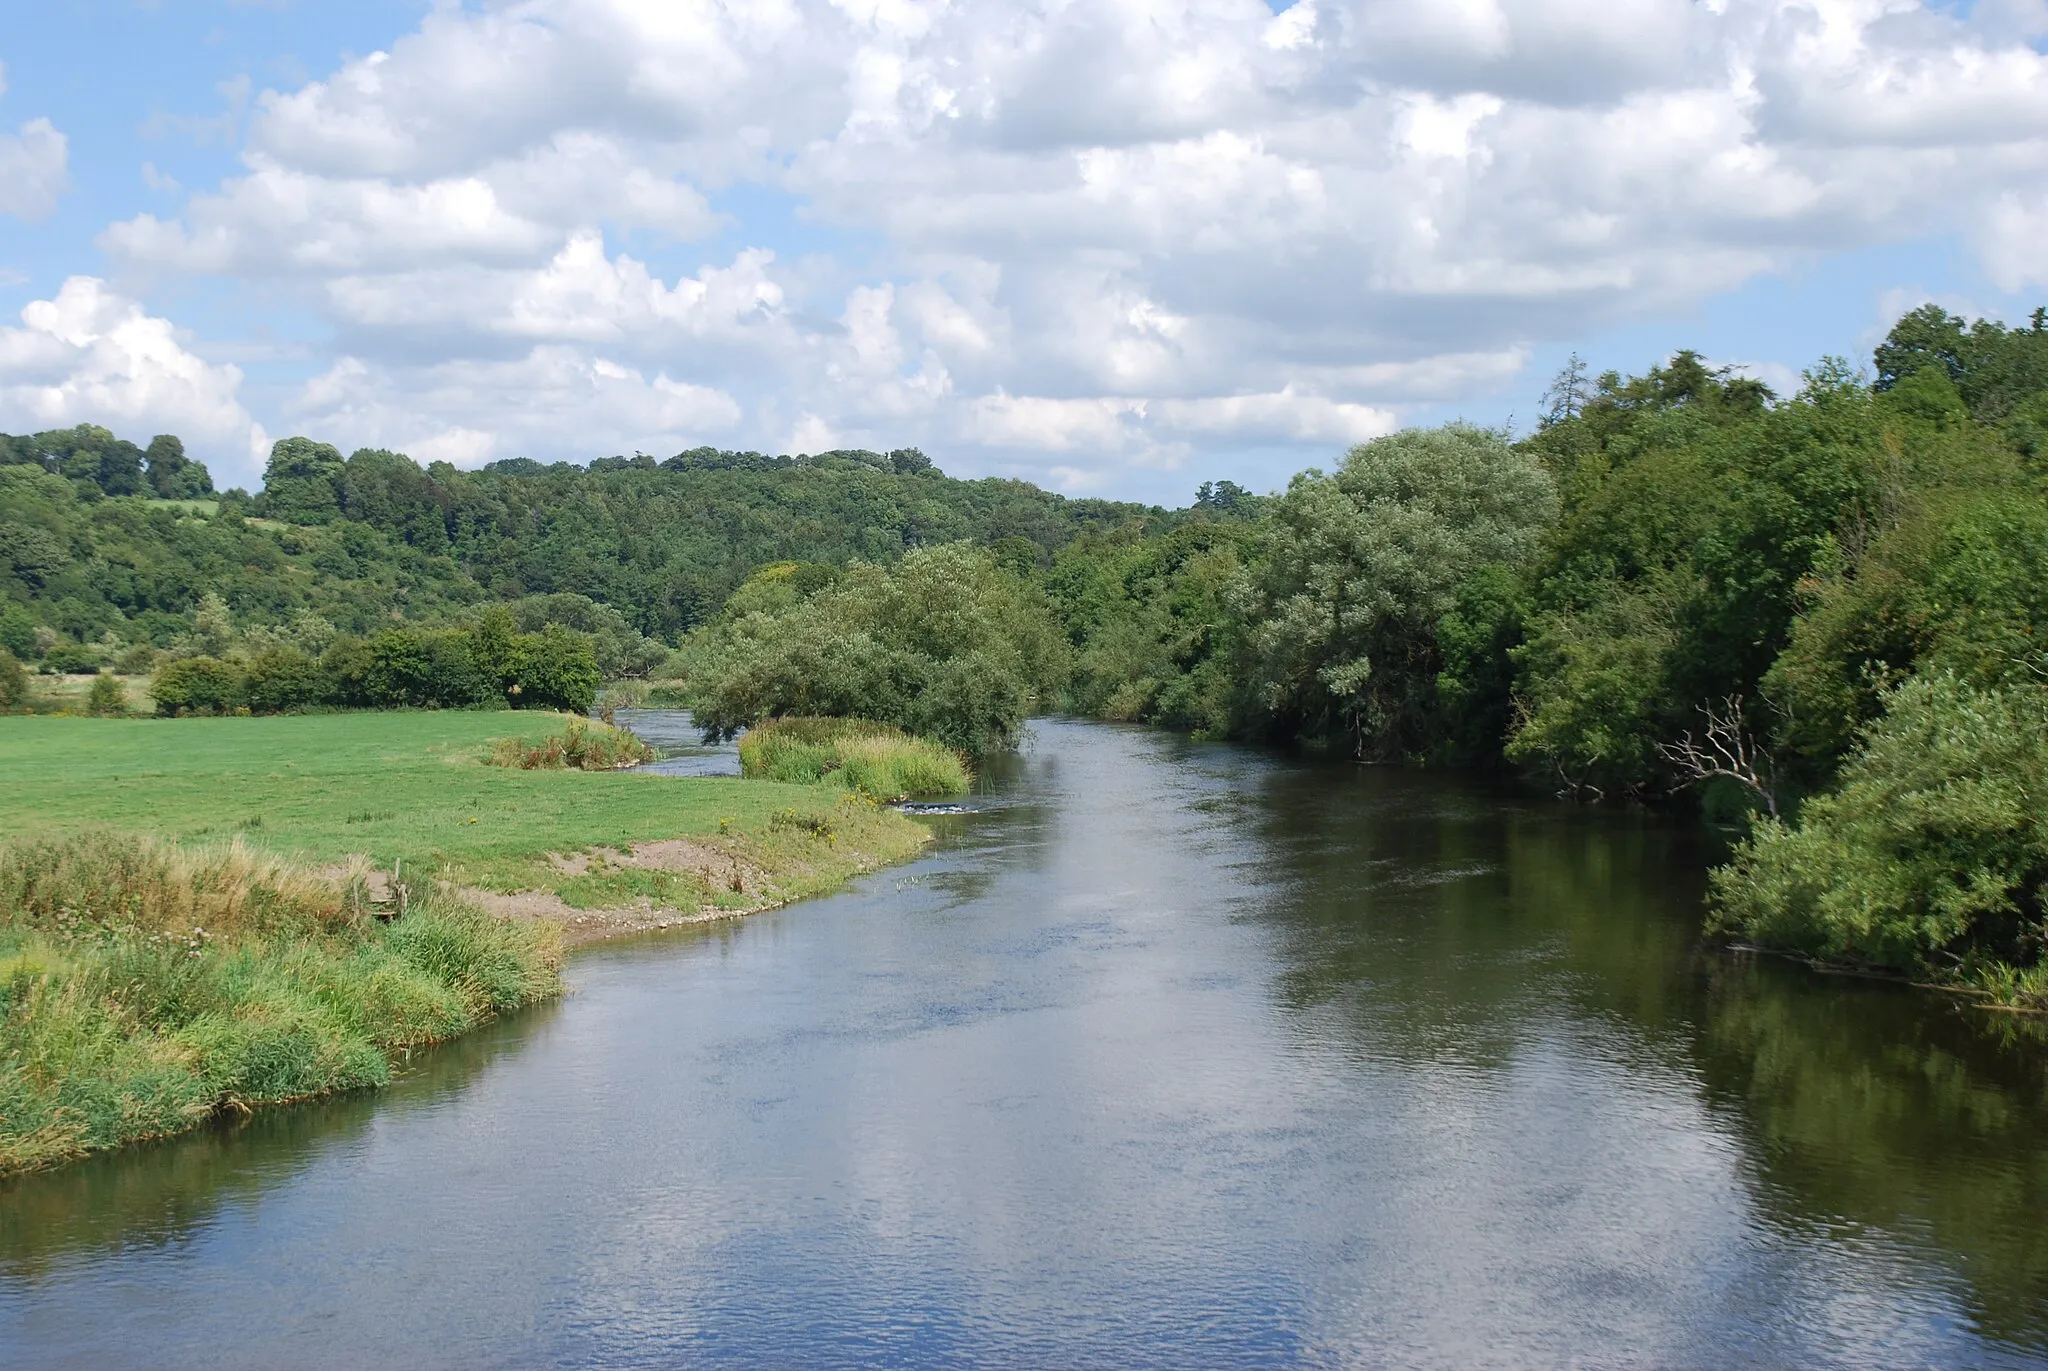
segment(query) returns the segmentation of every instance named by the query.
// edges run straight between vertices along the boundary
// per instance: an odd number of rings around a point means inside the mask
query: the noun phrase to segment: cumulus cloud
[[[112,291],[99,279],[76,275],[65,282],[53,299],[33,301],[21,310],[22,327],[0,327],[0,427],[22,432],[91,422],[131,435],[180,434],[195,454],[206,458],[232,479],[247,479],[268,447],[268,439],[238,398],[242,375],[236,366],[210,364],[184,347],[170,321],[147,314],[139,304]]]
[[[2048,240],[2048,192],[2026,196],[2010,192],[1997,200],[1980,231],[1981,247],[1990,276],[2002,288],[2013,292],[2029,286],[2048,286],[2048,254],[2042,247]]]
[[[1666,309],[1822,251],[1964,229],[1999,282],[2038,283],[2048,174],[2048,7],[2035,0],[1985,0],[1971,8],[1893,0],[1300,0],[1277,15],[1261,0],[1117,0],[1016,9],[916,0],[512,0],[484,7],[435,6],[417,30],[302,87],[255,97],[241,172],[165,219],[144,214],[109,227],[101,243],[131,271],[260,278],[331,322],[340,361],[306,392],[300,414],[469,458],[517,450],[547,457],[726,434],[761,446],[912,442],[1014,469],[1086,474],[1118,461],[1170,465],[1200,451],[1326,450],[1386,430],[1407,407],[1496,386],[1524,366],[1533,346]],[[823,251],[779,252],[721,199],[744,184],[794,199]]]
[[[380,446],[405,451],[421,461],[444,460],[463,467],[515,456],[549,458],[567,451],[591,458],[640,444],[664,453],[730,432],[742,417],[738,402],[720,390],[643,372],[608,359],[557,346],[537,346],[523,357],[497,361],[456,360],[423,367],[396,368],[345,356],[303,388],[291,406],[296,425],[345,447]]]
[[[68,184],[68,141],[46,118],[35,118],[21,125],[13,136],[0,134],[0,213],[32,222],[50,215]],[[0,64],[0,97],[5,95],[7,87],[4,64]]]

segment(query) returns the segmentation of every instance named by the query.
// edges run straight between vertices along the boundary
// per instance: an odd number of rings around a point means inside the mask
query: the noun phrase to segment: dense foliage
[[[1277,499],[1075,541],[1044,578],[1078,662],[1070,702],[1085,711],[1233,736],[1294,738],[1362,756],[1512,766],[1568,795],[1662,801],[1693,792],[1721,816],[1777,808],[1717,885],[1721,927],[1759,940],[1921,974],[1973,973],[2017,995],[2043,960],[2045,863],[2032,828],[2045,781],[2038,720],[2048,691],[2048,318],[2023,329],[1960,321],[1931,306],[1904,317],[1877,352],[1874,382],[1830,358],[1788,399],[1683,352],[1640,377],[1588,376],[1576,362],[1558,378],[1540,431],[1519,443],[1457,425],[1356,448],[1335,474],[1304,473]]]
[[[248,655],[179,657],[158,668],[151,689],[162,714],[285,713],[317,706],[369,708],[468,708],[495,706],[588,711],[602,681],[591,637],[552,623],[535,634],[515,631],[513,618],[503,607],[492,607],[472,627],[434,630],[395,626],[368,638],[336,636],[317,654],[292,641],[273,641]]]
[[[892,567],[858,562],[843,569],[783,562],[760,571],[729,601],[717,622],[694,636],[686,649],[692,704],[706,730],[726,733],[767,718],[793,715],[850,716],[896,725],[976,757],[1013,745],[1033,707],[1052,704],[1068,675],[1065,643],[1037,591],[984,550],[957,543],[913,550]]]
[[[158,437],[145,452],[101,429],[87,428],[0,439],[0,648],[51,671],[148,670],[154,652],[219,656],[224,622],[242,631],[281,631],[310,618],[340,633],[370,637],[400,618],[424,626],[451,625],[489,602],[507,603],[525,633],[555,624],[593,635],[602,674],[612,679],[649,673],[687,629],[707,619],[759,567],[782,559],[890,564],[913,548],[964,540],[990,547],[1016,569],[1038,567],[1078,534],[1157,514],[1138,506],[1067,499],[1012,480],[952,480],[914,450],[778,457],[700,449],[659,462],[647,457],[601,459],[586,468],[513,459],[469,473],[370,448],[344,458],[335,447],[298,437],[275,444],[262,494],[214,493],[204,466],[187,460],[176,438]],[[1225,482],[1210,497],[1226,503],[1253,498]]]

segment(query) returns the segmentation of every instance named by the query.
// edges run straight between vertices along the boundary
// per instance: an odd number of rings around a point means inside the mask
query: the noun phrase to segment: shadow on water
[[[1734,953],[1701,937],[1706,871],[1724,847],[1694,825],[1637,813],[1605,813],[1538,802],[1468,782],[1397,771],[1292,764],[1275,767],[1250,805],[1272,882],[1288,892],[1258,915],[1277,935],[1277,1000],[1323,1033],[1335,1017],[1359,1052],[1378,1058],[1502,1071],[1539,1046],[1556,1010],[1600,1031],[1580,1038],[1577,1050],[1611,1054],[1620,1066],[1665,1072],[1692,1082],[1699,1100],[1741,1145],[1759,1220],[1795,1240],[1878,1234],[1906,1240],[1948,1267],[1972,1323],[1987,1337],[2038,1355],[2048,1343],[2048,1105],[2048,1020],[1987,1012],[1960,999],[1901,985],[1821,974],[1779,958]]]

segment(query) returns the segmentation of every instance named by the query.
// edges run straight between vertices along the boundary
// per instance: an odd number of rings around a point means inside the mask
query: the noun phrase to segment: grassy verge
[[[362,881],[329,881],[235,841],[190,851],[148,838],[93,832],[0,847],[0,1175],[188,1129],[214,1114],[384,1084],[398,1052],[460,1034],[487,1018],[552,994],[559,988],[557,934],[544,924],[505,922],[443,897],[425,899],[388,924],[378,918]]]
[[[783,718],[769,721],[746,732],[738,747],[745,775],[798,784],[828,784],[884,801],[924,796],[965,794],[973,779],[959,755],[941,745],[912,736],[895,727],[863,720],[836,718]]]
[[[386,873],[396,866],[489,892],[545,892],[580,910],[646,897],[664,880],[631,864],[631,854],[646,845],[683,840],[693,849],[666,883],[678,897],[706,885],[733,907],[751,907],[830,889],[859,870],[911,855],[926,840],[927,830],[894,812],[834,804],[816,788],[736,778],[677,778],[632,771],[528,770],[482,764],[508,729],[534,744],[563,727],[559,715],[425,712],[157,720],[0,716],[0,832],[59,834],[95,827],[151,834],[182,845],[240,838],[253,847],[324,867],[359,856]],[[830,838],[775,821],[784,813],[827,816]],[[728,889],[736,865],[743,890]]]

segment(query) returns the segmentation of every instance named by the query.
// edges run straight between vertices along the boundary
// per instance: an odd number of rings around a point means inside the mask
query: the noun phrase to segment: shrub
[[[1051,699],[1067,682],[1069,653],[1040,595],[980,549],[956,544],[913,550],[893,569],[857,563],[832,580],[809,581],[793,563],[766,569],[737,591],[720,622],[692,638],[686,652],[692,709],[709,732],[730,733],[768,718],[798,716],[865,718],[905,726],[979,757],[1014,745],[1033,704]]]
[[[42,670],[48,674],[85,674],[99,671],[103,664],[103,657],[96,650],[77,644],[59,644],[46,653],[42,662]]]
[[[740,751],[743,775],[798,784],[830,783],[884,802],[920,796],[963,794],[971,787],[972,776],[957,753],[937,743],[909,735],[894,727],[861,720],[833,718],[781,718],[759,725],[741,738]]]
[[[486,760],[489,765],[521,769],[574,769],[596,771],[624,769],[654,759],[654,751],[628,729],[574,717],[568,719],[562,730],[539,739],[508,738],[499,740]]]
[[[119,680],[103,670],[95,679],[89,692],[87,702],[87,713],[96,716],[116,716],[127,713],[127,700],[125,688]]]
[[[514,641],[511,657],[512,679],[507,688],[508,697],[520,707],[554,709],[577,714],[586,713],[594,703],[601,678],[589,636],[551,624],[538,633],[519,635]]]
[[[244,688],[247,705],[255,713],[282,713],[323,703],[331,690],[318,662],[300,650],[285,646],[272,646],[256,654],[247,667]]]
[[[370,680],[375,663],[375,657],[368,642],[358,637],[342,636],[336,638],[320,656],[320,669],[329,703],[343,706],[366,707],[373,704]]]
[[[1997,962],[2041,962],[2044,892],[2048,892],[2048,815],[2038,798],[2048,791],[2048,693],[2033,684],[1979,690],[1948,671],[1914,678],[1883,696],[1883,712],[1843,767],[1838,789],[1809,801],[1795,826],[1767,820],[1713,878],[1716,928],[1826,958],[1848,959],[1907,971],[1954,974]]]
[[[201,656],[171,662],[159,669],[153,678],[152,689],[159,713],[168,716],[187,714],[227,714],[243,707],[246,702],[246,683],[243,669],[231,661]]]
[[[0,713],[24,708],[28,698],[28,688],[26,672],[13,653],[5,648],[0,648]]]

